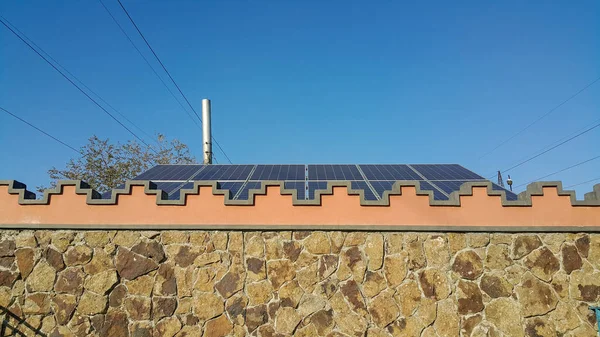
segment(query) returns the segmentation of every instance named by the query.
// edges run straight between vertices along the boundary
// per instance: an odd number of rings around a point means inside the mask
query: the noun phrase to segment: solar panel
[[[362,180],[362,177],[359,171],[355,165],[308,165],[308,180],[343,180],[347,181],[356,180]]]
[[[427,191],[431,191],[433,192],[434,200],[448,200],[449,198],[441,192],[435,187],[431,184],[425,181],[421,181],[420,184],[421,190]]]
[[[233,199],[244,183],[242,182],[218,182],[217,184],[217,188],[221,190],[228,190],[230,191],[229,198]]]
[[[453,164],[419,164],[415,165],[410,165],[420,173],[428,180],[480,180],[485,179],[471,171],[466,169],[459,165]]]
[[[141,174],[134,178],[136,180],[187,180],[191,178],[203,165],[158,165]]]
[[[506,199],[511,201],[518,200],[518,195],[513,192],[506,189],[496,184],[492,184],[492,189],[495,190],[504,190],[506,193]]]
[[[249,196],[249,191],[252,189],[260,189],[262,184],[261,182],[248,182],[243,188],[239,194],[237,198],[239,200],[248,200]]]
[[[224,180],[228,181],[235,180],[240,180],[245,181],[248,177],[254,165],[207,165],[200,173],[193,177],[193,180]]]
[[[249,180],[305,180],[305,165],[257,165],[257,166]]]
[[[328,183],[323,181],[319,182],[312,181],[308,181],[308,199],[312,200],[315,199],[315,191],[320,190],[327,190],[327,187]]]
[[[422,180],[422,178],[416,173],[406,165],[359,165],[365,176],[369,180]]]
[[[295,189],[297,192],[297,199],[301,200],[305,199],[306,193],[306,185],[304,181],[285,181],[284,184],[284,188],[287,189]]]
[[[364,180],[362,181],[352,181],[351,184],[351,188],[354,189],[360,189],[364,191],[364,194],[365,200],[379,200],[378,196],[376,196],[365,181]]]

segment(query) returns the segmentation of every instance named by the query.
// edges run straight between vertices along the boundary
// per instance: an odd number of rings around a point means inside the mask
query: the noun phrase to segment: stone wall
[[[596,336],[595,319],[588,307],[600,300],[600,234],[393,233],[359,232],[122,231],[5,231],[0,231],[0,300],[9,332],[15,329],[26,335],[43,334],[51,336],[352,336]]]

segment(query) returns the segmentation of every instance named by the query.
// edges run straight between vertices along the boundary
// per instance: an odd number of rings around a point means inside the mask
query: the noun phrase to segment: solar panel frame
[[[411,166],[428,180],[436,181],[437,180],[486,180],[481,176],[459,165],[455,164],[412,164]]]
[[[278,181],[293,180],[305,180],[305,172],[304,174],[305,166],[303,165],[265,165],[261,164],[256,166],[256,168],[248,180],[274,180]]]
[[[373,180],[381,180],[385,181],[398,180],[422,180],[422,177],[413,171],[408,165],[400,164],[361,164],[359,166],[365,175],[366,179],[370,181]]]
[[[359,171],[356,165],[340,164],[322,164],[318,165],[308,165],[308,180],[313,181],[343,181],[362,180],[362,176]]]

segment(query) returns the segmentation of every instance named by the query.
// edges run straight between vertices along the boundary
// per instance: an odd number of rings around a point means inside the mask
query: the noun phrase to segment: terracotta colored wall
[[[6,319],[12,328],[31,336],[34,330],[52,336],[337,336],[596,336],[595,319],[588,307],[600,300],[600,234],[545,234],[350,232],[316,231],[312,232],[170,231],[113,231],[1,230],[0,235],[0,305],[15,315]]]

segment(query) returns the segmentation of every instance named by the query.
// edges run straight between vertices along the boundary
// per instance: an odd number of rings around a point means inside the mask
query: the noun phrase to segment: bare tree
[[[129,141],[125,144],[117,143],[112,143],[107,139],[101,139],[94,135],[89,140],[88,144],[80,149],[80,157],[71,159],[66,165],[66,169],[60,169],[53,167],[48,171],[49,177],[53,180],[50,187],[56,187],[56,180],[83,180],[99,192],[103,193],[123,183],[128,179],[132,179],[141,173],[158,164],[191,164],[196,163],[195,157],[191,155],[188,146],[175,139],[168,141],[165,136],[158,134],[157,139],[158,146],[154,146],[153,150],[135,141]],[[40,186],[36,189],[41,192],[48,187]]]

